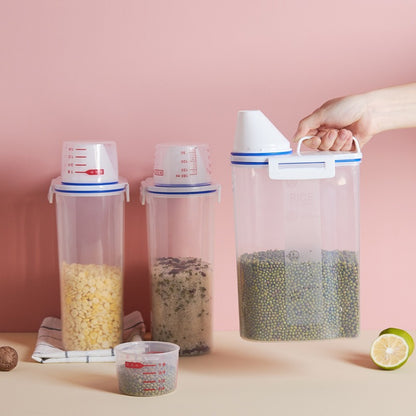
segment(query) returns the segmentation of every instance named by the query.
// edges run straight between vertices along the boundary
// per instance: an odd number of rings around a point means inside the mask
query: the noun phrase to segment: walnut
[[[0,347],[0,371],[9,371],[13,369],[17,366],[18,360],[18,355],[15,349],[9,346],[4,346]]]

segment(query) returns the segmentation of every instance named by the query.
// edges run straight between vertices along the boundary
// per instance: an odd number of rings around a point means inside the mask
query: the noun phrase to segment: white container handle
[[[279,157],[270,157],[268,160],[269,178],[276,180],[292,180],[315,179],[321,179],[335,177],[335,159],[333,154],[321,154],[317,151],[317,155],[308,155],[294,156],[285,158]]]
[[[301,150],[300,152],[301,147],[301,143],[302,144],[304,140],[310,139],[316,136],[304,136],[306,137],[302,137],[298,142],[296,151],[298,156],[301,156]],[[361,151],[359,143],[355,136],[352,136],[355,146],[356,149],[355,150],[356,153],[361,153]]]

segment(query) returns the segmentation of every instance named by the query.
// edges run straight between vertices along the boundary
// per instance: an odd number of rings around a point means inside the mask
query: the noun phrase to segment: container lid
[[[127,181],[123,178],[118,178],[118,161],[116,143],[111,141],[96,142],[86,141],[68,141],[63,143],[61,159],[61,176],[52,180],[49,190],[48,196],[49,202],[53,203],[53,194],[56,192],[79,196],[96,196],[106,194],[113,194],[126,191],[126,200],[129,201],[129,189]]]
[[[211,183],[211,164],[209,146],[205,144],[158,144],[156,146],[153,177],[142,181],[140,190],[141,194],[141,202],[144,206],[146,199],[146,193],[170,197],[188,197],[218,192],[218,199],[220,199],[220,185]]]
[[[258,110],[251,110],[247,111],[239,111],[233,150],[231,154],[231,163],[235,165],[260,165],[269,166],[269,176],[273,179],[280,179],[289,178],[295,169],[299,169],[299,173],[295,173],[293,178],[300,178],[329,177],[335,175],[335,167],[347,164],[360,163],[362,156],[358,141],[354,138],[356,150],[352,152],[330,151],[312,151],[300,153],[301,143],[311,136],[304,137],[298,142],[296,154],[292,154],[290,143],[262,112]]]
[[[118,194],[126,191],[126,201],[130,202],[129,185],[125,178],[120,177],[117,182],[100,184],[76,184],[78,185],[64,183],[61,176],[52,180],[49,188],[48,197],[49,202],[52,203],[54,193],[61,193],[76,196],[98,196]]]
[[[218,201],[220,201],[220,196],[221,186],[218,184],[211,184],[196,186],[179,186],[181,185],[172,186],[166,185],[168,186],[159,185],[155,184],[154,180],[155,179],[151,177],[141,182],[140,192],[141,196],[141,202],[143,206],[146,201],[146,193],[158,195],[168,197],[184,197],[199,196],[204,194],[208,194],[218,192]]]
[[[156,144],[153,176],[155,185],[170,186],[197,186],[206,185],[211,183],[211,164],[209,146],[206,144]]]
[[[247,110],[245,111],[239,111],[238,116],[233,150],[231,154],[231,163],[236,164],[267,164],[267,160],[269,156],[280,155],[286,155],[291,153],[290,142],[286,138],[260,110]]]

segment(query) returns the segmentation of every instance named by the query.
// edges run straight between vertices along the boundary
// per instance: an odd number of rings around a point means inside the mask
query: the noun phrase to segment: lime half
[[[405,339],[409,347],[409,356],[413,353],[415,344],[414,345],[414,341],[412,337],[409,333],[402,329],[391,327],[393,328],[388,328],[382,331],[379,335],[388,334],[394,334],[400,336]]]
[[[379,367],[385,370],[393,370],[401,367],[407,360],[409,356],[409,346],[404,338],[398,335],[386,333],[379,336],[372,344],[370,355],[374,363]]]

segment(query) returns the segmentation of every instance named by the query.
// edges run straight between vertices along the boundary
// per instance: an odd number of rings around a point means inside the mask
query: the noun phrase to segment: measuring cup
[[[62,182],[69,184],[98,184],[96,183],[105,184],[116,183],[118,180],[118,165],[116,143],[108,141],[106,142],[79,142],[71,141],[69,142],[64,142],[62,150],[62,163],[61,168]]]
[[[120,392],[127,395],[145,397],[157,396],[169,393],[176,390],[178,362],[179,346],[172,343],[153,341],[136,341],[121,344],[115,347],[116,365]]]
[[[156,185],[181,186],[199,186],[211,183],[211,165],[209,147],[205,144],[197,144],[199,145],[188,144],[184,145],[156,144],[153,178]]]

